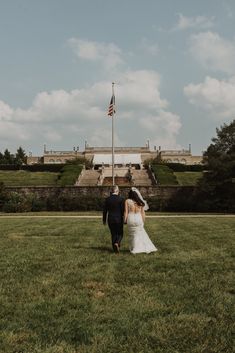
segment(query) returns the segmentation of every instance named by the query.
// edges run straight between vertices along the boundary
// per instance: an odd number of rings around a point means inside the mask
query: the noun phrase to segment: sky
[[[44,143],[48,150],[72,150],[74,146],[83,151],[85,140],[91,146],[111,146],[111,119],[107,114],[112,92],[112,82],[115,82],[116,112],[114,119],[114,146],[144,146],[149,139],[151,149],[160,146],[162,150],[171,149],[187,149],[191,143],[193,155],[201,155],[216,134],[216,128],[232,121],[235,116],[235,0],[229,0],[39,0],[0,0],[0,152],[8,148],[13,154],[19,146],[23,147],[27,154],[42,155]]]

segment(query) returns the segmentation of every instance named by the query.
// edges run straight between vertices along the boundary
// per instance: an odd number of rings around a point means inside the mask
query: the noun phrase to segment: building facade
[[[117,157],[115,163],[117,167],[137,164],[138,165],[152,159],[158,157],[169,163],[180,163],[188,165],[198,164],[202,164],[202,156],[193,156],[191,152],[191,147],[187,150],[160,150],[162,148],[151,150],[148,143],[143,147],[115,147],[115,157]],[[85,147],[83,151],[79,151],[79,148],[73,148],[73,150],[67,151],[61,151],[47,150],[45,145],[44,148],[44,152],[42,156],[33,156],[30,154],[27,158],[27,164],[35,164],[39,163],[46,164],[61,164],[77,158],[84,158],[93,163],[93,167],[104,166],[108,167],[111,163],[111,157],[112,151],[111,147],[91,147],[85,143]]]

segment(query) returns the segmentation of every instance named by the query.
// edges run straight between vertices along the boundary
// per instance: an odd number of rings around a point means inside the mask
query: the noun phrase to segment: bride
[[[144,228],[145,215],[145,211],[149,208],[146,201],[143,199],[141,194],[137,188],[132,187],[128,195],[128,199],[125,202],[124,222],[128,224],[128,228],[130,240],[130,250],[132,254],[141,253],[148,253],[152,252],[157,251],[157,249],[152,242],[149,237]]]

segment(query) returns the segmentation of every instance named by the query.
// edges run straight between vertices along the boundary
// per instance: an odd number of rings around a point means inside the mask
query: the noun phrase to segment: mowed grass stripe
[[[0,218],[4,219],[13,218],[47,218],[62,218],[60,219],[67,218],[72,218],[77,219],[81,218],[88,219],[98,219],[102,218],[102,213],[100,212],[96,214],[92,214],[90,211],[88,214],[82,214],[82,212],[79,212],[79,214],[67,214],[63,213],[59,214],[46,214],[42,212],[38,214],[34,214],[37,212],[33,213],[27,213],[22,215],[21,213],[8,214],[4,213],[0,213]],[[147,213],[145,218],[235,218],[235,214],[180,214],[153,214]]]
[[[121,255],[115,255],[111,251],[109,230],[97,219],[53,219],[49,218],[35,219],[4,219],[0,218],[0,250],[2,255],[0,261],[0,352],[9,353],[21,351],[41,353],[78,352],[126,352],[192,353],[232,352],[232,310],[234,299],[233,255],[235,218],[169,218],[147,219],[146,228],[151,238],[158,248],[158,252],[150,255],[130,255],[128,248],[128,236],[126,226]]]
[[[59,173],[51,172],[33,172],[20,170],[18,171],[0,171],[0,182],[2,182],[7,186],[52,186],[57,184],[57,181]]]

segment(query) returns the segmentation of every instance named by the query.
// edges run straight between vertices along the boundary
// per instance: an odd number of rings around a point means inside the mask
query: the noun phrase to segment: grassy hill
[[[187,172],[174,172],[174,174],[176,177],[179,185],[187,186],[196,185],[198,180],[202,177],[203,173],[201,172],[189,172],[185,171]]]
[[[152,166],[152,170],[159,185],[178,185],[178,182],[176,177],[174,174],[173,170],[171,169],[167,166],[163,164],[156,164],[158,165],[153,164]]]
[[[39,172],[19,170],[4,171],[0,171],[0,182],[2,182],[7,186],[48,186],[59,185],[57,186],[73,185],[81,172],[83,165],[69,164],[62,168],[61,172],[51,172],[47,171]]]
[[[18,171],[0,171],[0,182],[2,182],[7,186],[52,186],[57,184],[57,181],[59,173],[49,172],[33,172],[20,170]]]
[[[198,171],[185,171],[177,172],[172,170],[169,166],[162,164],[152,164],[152,169],[154,173],[159,185],[163,185],[165,186],[170,185],[191,186],[196,185],[198,180],[202,177],[203,173]]]
[[[0,171],[0,182],[4,182],[5,186],[51,186],[56,185],[61,186],[70,185],[74,185],[75,182],[82,169],[82,165],[67,165],[62,169],[61,173],[49,172],[33,172],[20,170],[16,171]],[[168,166],[162,165],[153,165],[152,168],[158,181],[159,185],[196,185],[198,179],[202,176],[202,172],[173,172]]]

